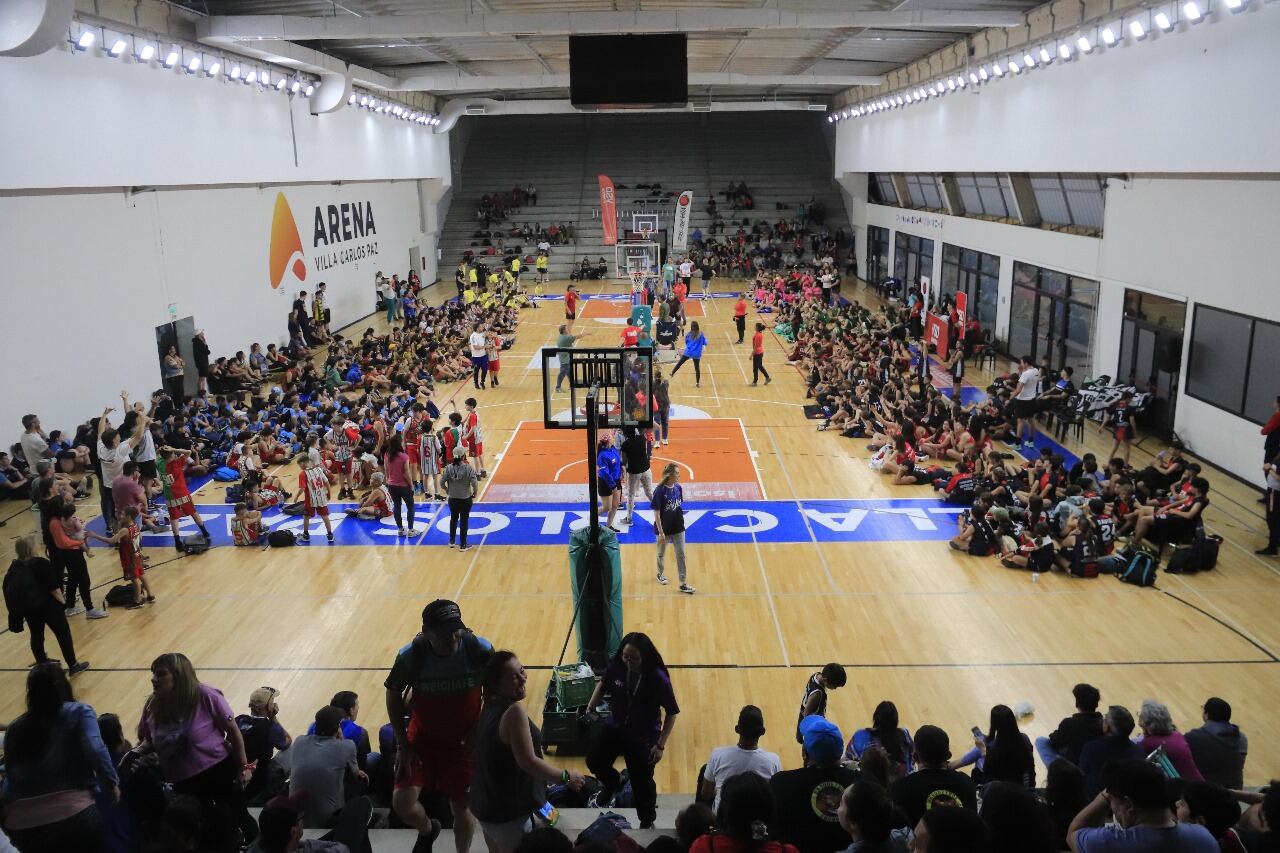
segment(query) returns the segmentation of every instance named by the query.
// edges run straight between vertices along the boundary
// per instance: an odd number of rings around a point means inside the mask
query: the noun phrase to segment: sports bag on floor
[[[295,534],[289,530],[274,530],[267,534],[267,542],[269,546],[274,548],[294,546],[296,541]]]
[[[1123,582],[1144,587],[1154,585],[1157,567],[1157,559],[1147,548],[1137,548],[1129,558],[1124,570],[1116,576]]]

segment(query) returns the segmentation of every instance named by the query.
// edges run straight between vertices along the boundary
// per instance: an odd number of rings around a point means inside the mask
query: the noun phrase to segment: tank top
[[[546,785],[530,776],[517,765],[511,746],[502,742],[499,737],[499,724],[504,713],[515,703],[512,699],[487,699],[477,724],[475,774],[470,791],[470,808],[479,820],[494,823],[507,822],[528,816],[546,802]],[[541,732],[531,719],[529,724],[535,756],[542,757]]]

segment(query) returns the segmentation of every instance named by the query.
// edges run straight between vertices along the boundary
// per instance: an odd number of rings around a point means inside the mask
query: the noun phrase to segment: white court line
[[[441,502],[431,501],[434,509],[430,519],[422,533],[413,544],[416,546],[421,545],[423,541],[433,528],[437,521],[442,510],[447,506],[447,502]]]
[[[488,489],[494,480],[502,462],[505,458],[511,447],[517,434],[525,423],[531,422],[523,420],[517,423],[502,450],[495,457],[495,462],[493,470],[489,471],[487,476],[484,481],[484,485],[476,497],[476,502],[482,500]]]
[[[753,468],[761,491],[762,499],[768,501],[767,491],[760,473],[744,422],[741,418],[736,418],[742,433],[742,439],[747,450],[747,454],[752,463]]]
[[[791,664],[788,652],[768,577],[760,545],[753,530],[751,536],[766,595],[783,657],[784,665],[789,668]]]
[[[488,532],[481,535],[480,543],[472,548],[473,556],[470,561],[468,568],[459,584],[458,588],[453,597],[455,602],[459,599],[465,586],[473,571],[478,560],[479,554],[487,540]]]
[[[833,592],[838,592],[839,588],[831,571],[830,566],[814,532],[809,518],[802,510],[800,514],[817,552],[821,563]],[[770,427],[766,427],[765,429],[772,445],[777,459],[782,460],[782,456],[779,447]],[[781,464],[782,470],[792,495],[797,494],[786,464]]]
[[[793,403],[786,401],[767,400],[747,398],[724,397],[723,400],[730,401],[736,401],[757,403],[764,404],[780,405],[804,408],[804,404]]]
[[[744,368],[740,359],[734,355],[733,360],[737,366],[744,383],[748,385],[749,381]],[[729,332],[725,329],[724,334],[730,348],[730,353],[734,353],[733,347],[737,346]]]

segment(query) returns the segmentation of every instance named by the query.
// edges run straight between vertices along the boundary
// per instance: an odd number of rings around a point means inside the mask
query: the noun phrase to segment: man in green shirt
[[[665,300],[669,294],[671,289],[674,285],[676,274],[676,268],[669,257],[662,267],[662,283],[663,287],[660,299]]]
[[[569,334],[567,324],[561,324],[558,330],[559,334],[556,343],[556,347],[562,349],[572,348],[577,340],[586,337],[588,333],[577,335]],[[559,363],[559,370],[557,378],[556,393],[562,392],[562,384],[564,379],[570,375],[570,353],[561,351],[558,355]]]

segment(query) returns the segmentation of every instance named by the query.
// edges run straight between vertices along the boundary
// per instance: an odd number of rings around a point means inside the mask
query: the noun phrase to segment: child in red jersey
[[[326,530],[327,540],[331,545],[334,541],[332,526],[330,521],[328,504],[330,484],[323,467],[314,464],[304,455],[300,460],[299,488],[304,500],[304,513],[303,530],[300,540],[304,543],[310,543],[309,527],[311,518],[318,515],[321,519]]]

